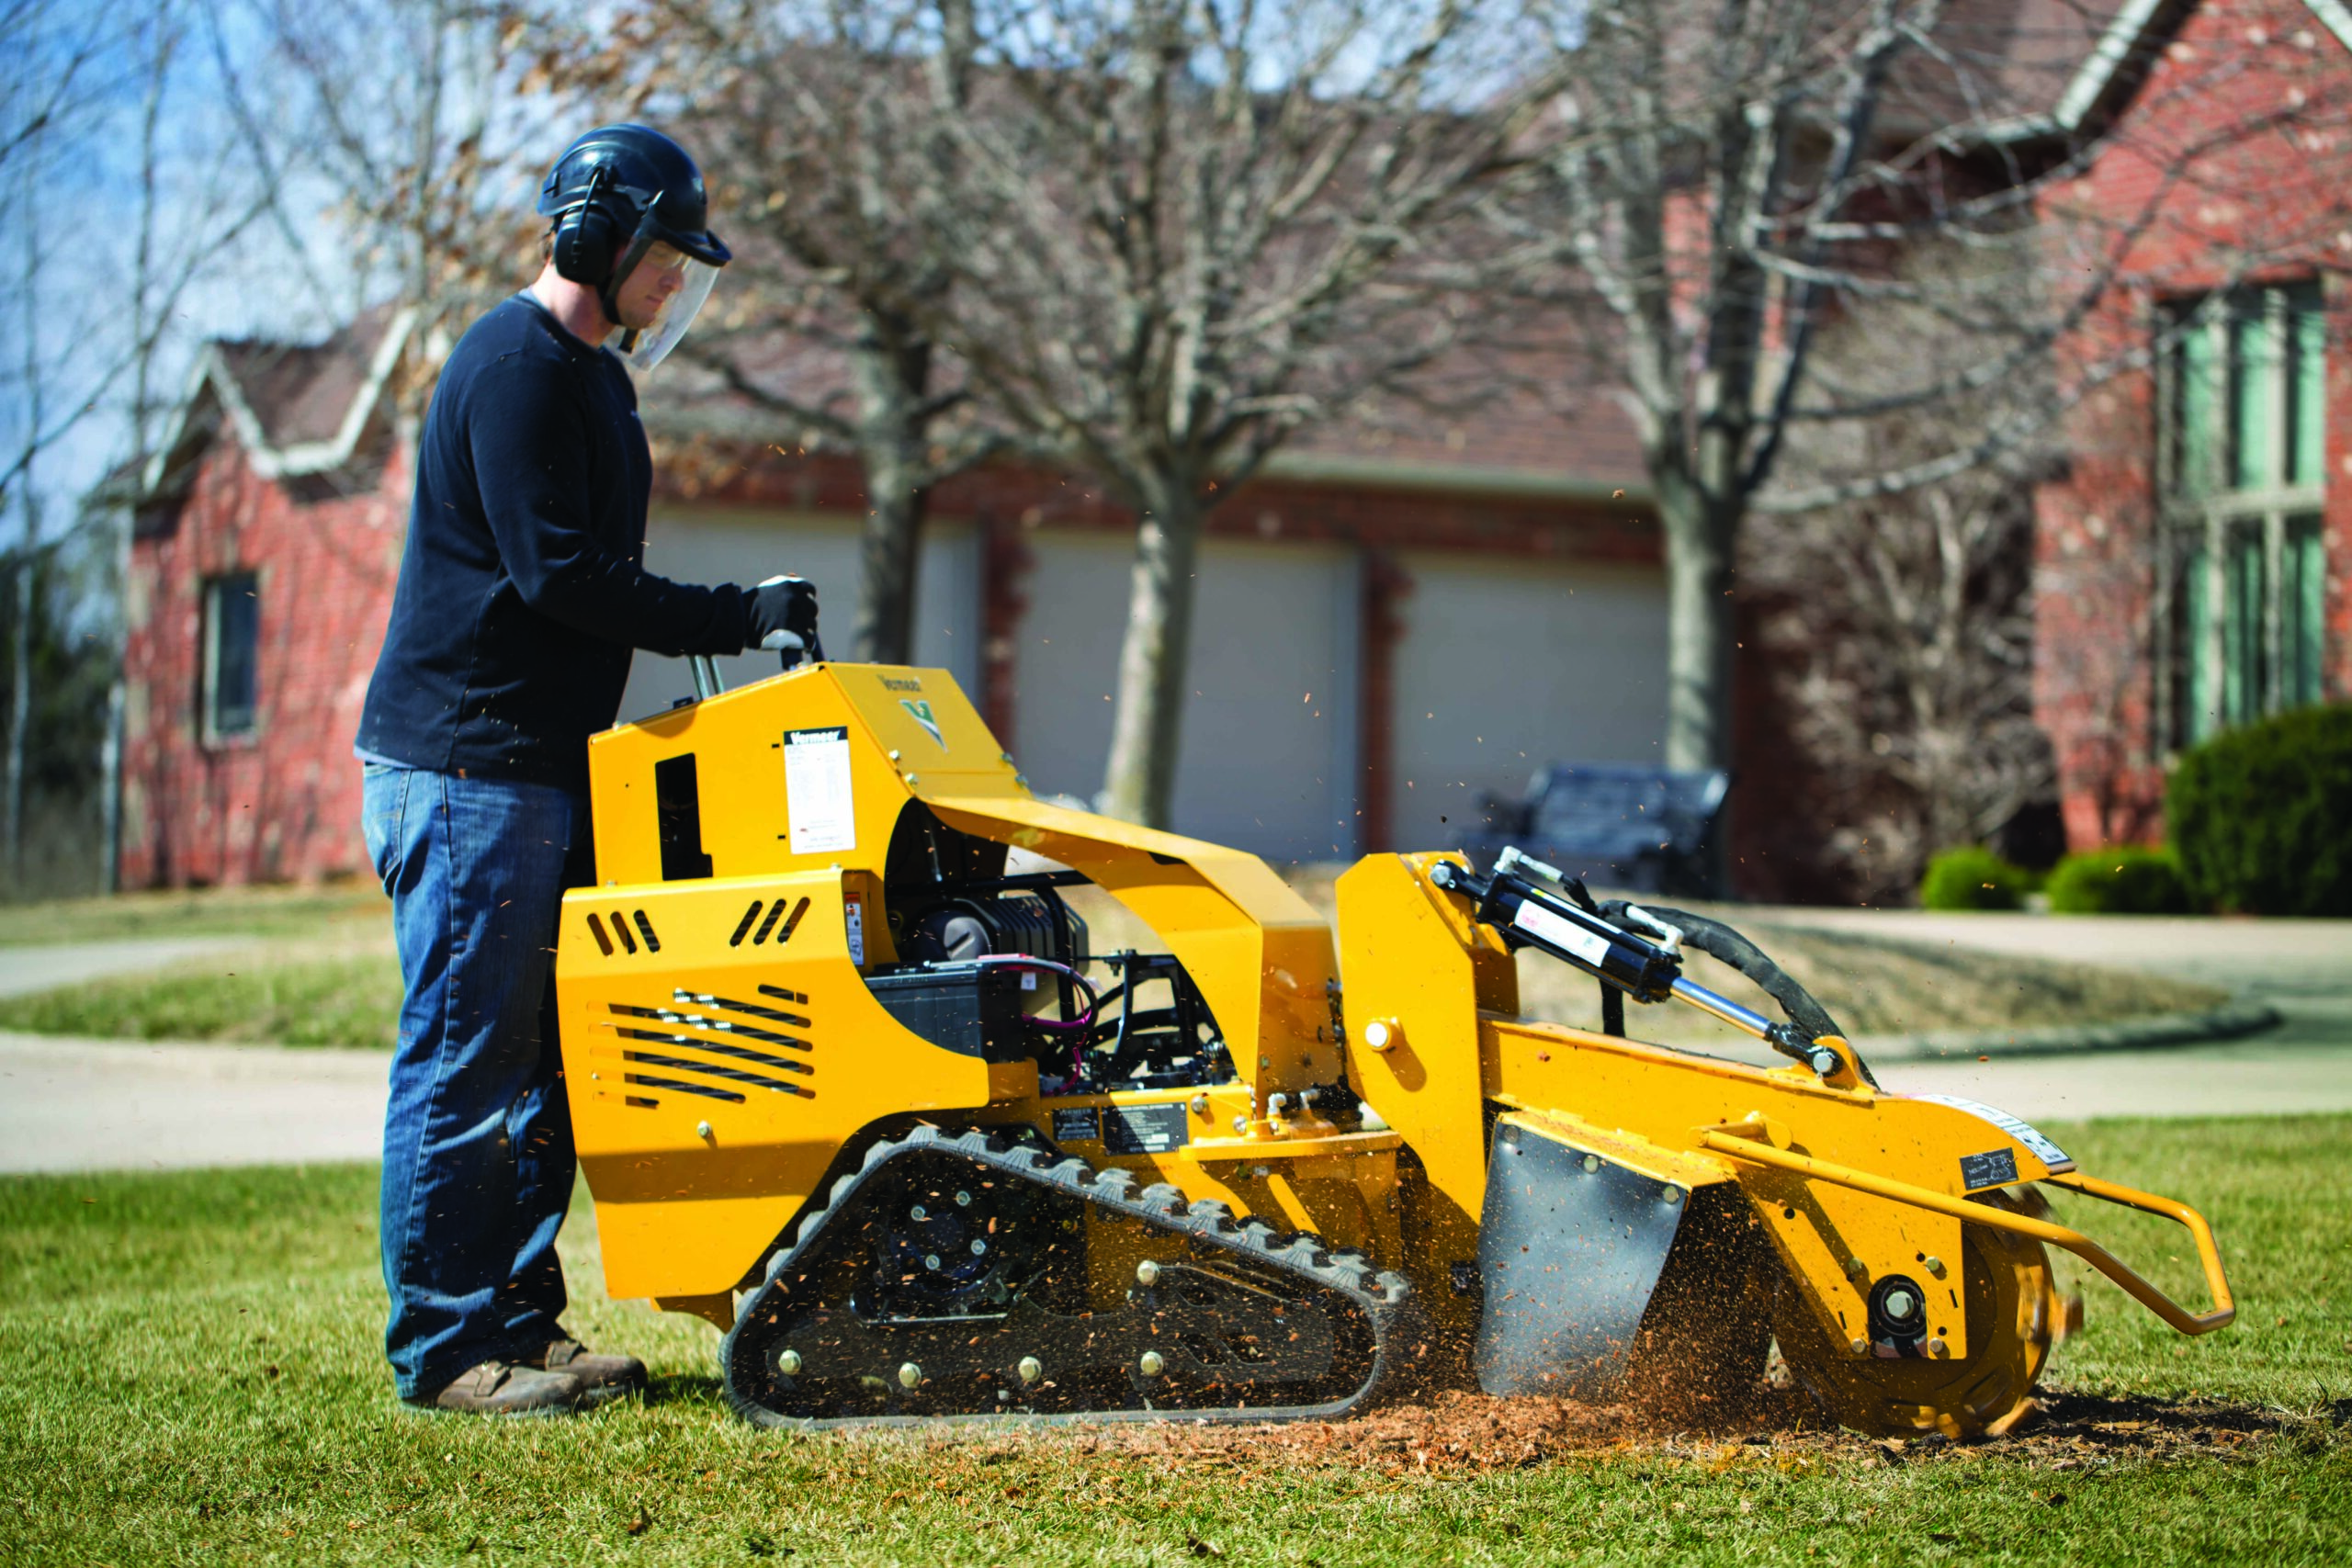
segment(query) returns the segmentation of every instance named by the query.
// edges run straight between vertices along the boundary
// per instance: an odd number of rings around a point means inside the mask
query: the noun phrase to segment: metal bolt
[[[1946,1276],[1946,1266],[1939,1257],[1929,1256],[1924,1259],[1924,1267],[1934,1277],[1941,1279]]]
[[[900,759],[900,752],[897,750],[890,750],[888,754],[890,761],[896,761]]]
[[[1017,1364],[1017,1372],[1023,1382],[1034,1383],[1042,1377],[1042,1363],[1034,1356],[1023,1356]]]
[[[1858,1280],[1865,1279],[1868,1273],[1868,1265],[1859,1258],[1849,1258],[1847,1262],[1845,1268],[1848,1274]]]
[[[916,1222],[923,1222],[928,1218],[927,1210],[923,1205],[916,1204],[911,1207],[910,1213],[910,1218]]]
[[[910,773],[905,775],[905,782],[911,786],[919,784],[919,775]]]
[[[1849,1348],[1854,1355],[1860,1356],[1870,1355],[1872,1348],[1871,1342],[1867,1338],[1857,1337],[1850,1340]]]
[[[1197,1095],[1190,1101],[1190,1108],[1193,1115],[1205,1119],[1209,1111],[1209,1102],[1206,1095]]]
[[[787,1348],[779,1353],[776,1363],[778,1373],[788,1376],[797,1375],[802,1369],[803,1361],[800,1353],[794,1349]]]
[[[1157,1261],[1146,1258],[1136,1266],[1136,1277],[1138,1283],[1146,1287],[1155,1286],[1159,1277],[1161,1268]]]
[[[1836,1053],[1826,1048],[1814,1050],[1809,1055],[1809,1064],[1819,1076],[1826,1077],[1837,1071],[1840,1064],[1839,1059]]]
[[[923,1380],[922,1371],[917,1362],[909,1361],[901,1365],[898,1371],[898,1380],[902,1387],[910,1390],[917,1388]]]
[[[1271,1065],[1270,1057],[1261,1055],[1258,1064],[1261,1069],[1268,1068]]]
[[[1899,1320],[1908,1318],[1916,1309],[1918,1303],[1917,1299],[1907,1291],[1898,1289],[1889,1292],[1884,1301],[1884,1309],[1889,1317]]]
[[[707,1141],[713,1138],[713,1133],[712,1124],[707,1120],[697,1122],[695,1129],[696,1136],[701,1139]]]
[[[1149,1377],[1156,1377],[1161,1374],[1165,1366],[1164,1358],[1157,1350],[1148,1350],[1140,1357],[1138,1364],[1143,1374]]]
[[[1931,1337],[1926,1343],[1926,1351],[1928,1356],[1934,1358],[1942,1358],[1948,1354],[1947,1341],[1940,1337]]]
[[[1588,1154],[1583,1157],[1582,1164],[1583,1169],[1588,1173],[1598,1173],[1601,1168],[1602,1162],[1597,1155]]]
[[[938,1254],[927,1254],[924,1258],[924,1263],[927,1269],[937,1270],[941,1266],[942,1261]]]
[[[965,1190],[958,1190],[955,1195],[955,1202],[960,1207],[968,1207],[972,1201],[970,1193]]]
[[[1661,1196],[1662,1201],[1670,1206],[1677,1204],[1680,1201],[1682,1194],[1678,1188],[1668,1185],[1663,1189]]]
[[[1244,1132],[1247,1126],[1247,1116],[1237,1115],[1232,1121],[1232,1129],[1235,1134],[1238,1134]]]
[[[1395,1032],[1391,1024],[1383,1020],[1374,1020],[1365,1024],[1363,1032],[1363,1041],[1367,1048],[1375,1052],[1385,1052],[1391,1049],[1395,1043]]]
[[[969,1244],[969,1251],[976,1256],[984,1255],[988,1249],[986,1240],[975,1237]]]

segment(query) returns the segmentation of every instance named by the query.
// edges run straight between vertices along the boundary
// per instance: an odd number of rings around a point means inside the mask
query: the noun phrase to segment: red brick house
[[[390,392],[411,332],[411,313],[378,310],[320,345],[218,343],[204,350],[172,435],[151,463],[134,514],[127,586],[119,882],[125,887],[306,880],[360,869],[358,770],[350,753],[361,700],[385,628],[405,522],[406,461]]]
[[[2064,114],[2106,117],[2092,159],[2059,198],[2090,235],[2117,236],[2118,288],[2062,349],[2060,377],[2079,393],[2066,427],[2067,473],[2037,496],[2037,716],[2055,747],[2066,832],[2073,848],[2159,839],[2168,765],[2182,749],[2226,727],[2300,705],[2352,697],[2352,342],[2346,330],[2352,252],[2352,13],[2337,0],[2206,0],[2192,7],[2127,6],[2069,91]]]

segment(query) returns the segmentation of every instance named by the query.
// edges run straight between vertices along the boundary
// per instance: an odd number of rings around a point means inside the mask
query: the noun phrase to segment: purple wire
[[[1069,980],[1084,994],[1087,1005],[1082,1017],[1068,1021],[1055,1021],[1023,1013],[1024,1021],[1040,1028],[1058,1032],[1090,1029],[1093,1024],[1100,1005],[1098,993],[1085,976],[1074,968],[1057,962],[1023,956],[991,956],[981,960],[988,966],[1029,970],[1057,975]]]

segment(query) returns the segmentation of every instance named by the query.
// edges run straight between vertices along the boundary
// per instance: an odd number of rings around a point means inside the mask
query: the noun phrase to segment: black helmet
[[[576,139],[556,162],[543,184],[536,210],[551,219],[551,256],[560,276],[597,290],[609,318],[618,323],[616,293],[648,248],[662,242],[714,269],[731,260],[729,248],[707,226],[707,197],[701,173],[686,152],[667,135],[636,123],[601,126]]]

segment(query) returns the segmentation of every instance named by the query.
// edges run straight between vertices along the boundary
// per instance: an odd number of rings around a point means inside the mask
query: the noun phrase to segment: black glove
[[[786,575],[769,578],[749,591],[748,628],[751,641],[759,649],[791,653],[804,652],[821,659],[821,648],[818,641],[819,605],[815,585],[802,577]]]

